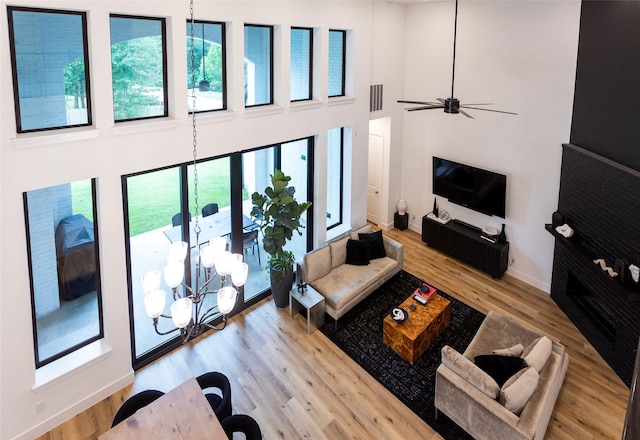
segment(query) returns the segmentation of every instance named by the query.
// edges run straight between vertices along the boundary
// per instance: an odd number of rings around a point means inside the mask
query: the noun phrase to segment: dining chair
[[[257,422],[250,416],[242,414],[236,414],[223,419],[220,423],[228,438],[229,439],[233,439],[233,433],[243,433],[247,440],[258,440],[262,439],[262,435],[261,430]]]
[[[255,256],[255,250],[257,246],[258,252],[258,258],[259,264],[261,264],[260,253],[260,248],[258,240],[258,229],[253,230],[248,232],[243,232],[243,251],[252,248],[253,253]]]
[[[217,203],[211,203],[204,206],[201,211],[203,217],[207,217],[207,216],[215,214],[219,212],[219,207]]]
[[[143,408],[165,394],[164,392],[156,390],[145,390],[130,397],[123,403],[115,415],[111,426],[113,427],[129,417],[139,410]]]
[[[172,218],[172,226],[180,226],[182,223],[182,213],[176,213]],[[189,221],[191,221],[191,213],[189,213]]]
[[[230,382],[224,374],[217,372],[208,372],[197,377],[196,380],[200,386],[203,392],[211,388],[215,389],[219,392],[205,392],[205,396],[219,420],[229,417],[232,413],[231,388]]]

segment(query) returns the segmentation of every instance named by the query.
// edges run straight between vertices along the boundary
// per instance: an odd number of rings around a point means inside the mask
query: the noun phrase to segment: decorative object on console
[[[564,224],[565,220],[563,214],[558,211],[555,211],[552,215],[552,226],[555,228]]]
[[[600,268],[604,271],[608,272],[609,276],[613,277],[617,277],[618,273],[614,271],[614,269],[608,266],[605,260],[600,258],[593,261],[595,264],[599,264]]]
[[[629,270],[631,274],[631,276],[634,282],[638,283],[640,279],[640,268],[637,266],[633,264],[632,263],[629,267]]]
[[[433,211],[432,209],[433,214],[437,217],[439,217],[439,212],[437,204],[437,198],[434,197]]]
[[[407,208],[407,204],[405,200],[401,198],[398,202],[397,205],[397,209],[399,214],[401,215],[405,215]]]
[[[408,318],[408,312],[401,308],[394,308],[392,311],[391,315],[393,320],[397,322],[403,322],[407,320]]]
[[[498,237],[498,241],[501,243],[503,243],[507,242],[506,232],[505,231],[505,225],[503,222],[502,227],[500,233]]]
[[[569,238],[573,236],[574,232],[574,231],[570,226],[565,223],[560,226],[555,227],[556,232],[557,232],[566,238]]]
[[[614,267],[614,271],[618,273],[618,278],[620,282],[624,284],[625,282],[626,275],[627,269],[629,265],[628,261],[619,258],[615,260]]]

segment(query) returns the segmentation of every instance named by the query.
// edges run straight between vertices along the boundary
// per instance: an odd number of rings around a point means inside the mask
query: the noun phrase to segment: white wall
[[[13,1],[9,4],[88,11],[90,50],[95,128],[16,136],[8,37],[7,32],[0,32],[0,84],[2,97],[0,104],[0,213],[13,213],[1,217],[0,324],[1,363],[0,380],[0,438],[33,438],[116,391],[132,380],[129,336],[122,199],[120,177],[124,174],[189,161],[191,157],[191,123],[187,116],[185,21],[189,12],[187,0],[147,1],[46,1]],[[229,110],[223,114],[198,117],[199,153],[202,158],[312,135],[317,136],[316,149],[323,150],[327,129],[343,126],[353,127],[352,151],[355,162],[366,161],[371,43],[371,3],[356,1],[325,2],[247,1],[219,2],[195,0],[196,18],[226,21],[228,25],[229,87]],[[106,339],[65,362],[76,365],[69,374],[60,376],[61,365],[48,368],[50,375],[37,374],[34,368],[25,228],[22,205],[22,192],[93,177],[98,179],[98,202],[103,301]],[[168,16],[170,118],[164,120],[146,121],[113,125],[112,110],[108,13]],[[245,22],[276,25],[276,106],[262,110],[243,111],[242,27]],[[318,27],[318,59],[319,101],[311,106],[288,106],[288,52],[284,45],[291,25]],[[353,59],[348,99],[326,101],[326,76],[327,32],[329,28],[350,29]],[[354,194],[366,192],[366,167],[353,166],[350,186]],[[365,222],[365,197],[351,197],[351,223],[357,225]],[[317,171],[315,203],[326,198],[325,177]],[[8,2],[3,1],[0,10],[0,23],[7,24],[6,9]]]
[[[491,108],[516,112],[518,116],[470,110],[475,119],[445,113],[441,110],[405,112],[403,129],[402,196],[406,199],[410,213],[419,213],[419,217],[431,211],[434,199],[432,191],[432,156],[439,156],[507,174],[507,220],[480,214],[438,198],[439,207],[448,211],[453,217],[481,227],[490,226],[499,228],[504,221],[510,245],[510,256],[514,261],[507,272],[548,292],[550,287],[554,240],[544,229],[557,205],[561,159],[561,143],[569,141],[579,26],[580,1],[460,1],[458,12],[458,30],[454,95],[464,103],[496,103]],[[446,1],[407,6],[405,78],[404,99],[433,101],[437,97],[447,98],[451,93],[451,69],[453,45],[454,2]],[[412,230],[421,231],[421,221],[411,224]]]

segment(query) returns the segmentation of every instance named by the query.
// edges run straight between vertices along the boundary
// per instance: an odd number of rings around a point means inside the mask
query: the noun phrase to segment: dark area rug
[[[382,342],[382,325],[384,317],[395,307],[404,301],[423,281],[405,272],[401,271],[339,320],[336,332],[334,320],[327,316],[326,323],[319,330],[350,357],[444,438],[450,440],[472,438],[441,413],[435,420],[434,398],[436,369],[441,364],[441,348],[447,344],[460,352],[465,350],[479,327],[485,315],[442,292],[437,292],[451,302],[451,320],[450,324],[423,355],[412,365],[403,359],[394,351]]]

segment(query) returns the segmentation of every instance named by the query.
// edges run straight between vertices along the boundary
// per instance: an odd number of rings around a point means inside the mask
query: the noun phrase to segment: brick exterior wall
[[[564,215],[566,223],[576,231],[571,239],[557,238],[554,255],[551,296],[626,384],[630,385],[640,329],[640,287],[631,281],[627,271],[624,284],[617,278],[612,278],[597,265],[593,263],[593,259],[604,258],[609,266],[613,266],[618,258],[640,266],[640,172],[630,169],[576,146],[564,144],[558,210]]]

